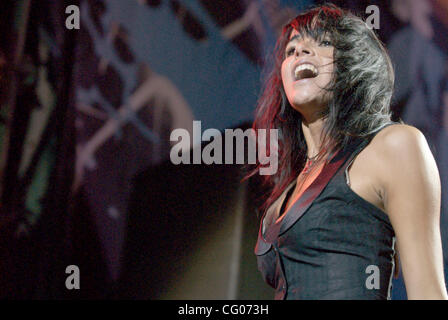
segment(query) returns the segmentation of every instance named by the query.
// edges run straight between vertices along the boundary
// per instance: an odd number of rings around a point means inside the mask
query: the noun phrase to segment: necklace
[[[307,160],[312,161],[313,161],[318,157],[319,153],[314,156],[310,157],[307,155]]]
[[[307,154],[306,157],[306,162],[304,167],[302,171],[303,174],[307,175],[315,166],[321,162],[318,158],[318,157],[320,153],[317,153],[317,154],[311,157],[310,158]]]
[[[303,174],[307,174],[310,171],[314,164],[314,159],[311,159],[307,157],[307,160],[304,167],[302,171]]]

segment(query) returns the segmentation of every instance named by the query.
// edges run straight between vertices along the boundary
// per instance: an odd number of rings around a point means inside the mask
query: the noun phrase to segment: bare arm
[[[383,195],[384,207],[389,217],[396,234],[397,242],[404,279],[409,299],[448,299],[444,280],[443,259],[440,230],[440,215],[441,195],[440,178],[436,164],[425,138],[421,132],[413,127],[405,125],[396,125],[387,128],[381,138],[381,149],[384,166],[380,169],[379,178]]]

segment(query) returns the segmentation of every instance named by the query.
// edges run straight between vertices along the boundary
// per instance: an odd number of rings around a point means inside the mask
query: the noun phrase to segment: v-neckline
[[[266,212],[262,220],[262,232],[261,234],[264,241],[272,243],[277,237],[288,229],[302,216],[327,185],[331,179],[342,165],[343,165],[351,153],[347,149],[344,153],[340,150],[327,162],[323,166],[320,172],[310,185],[306,188],[300,196],[289,208],[285,213],[283,218],[279,221],[276,219],[270,221],[269,225],[264,224],[270,210],[280,210],[284,203],[288,192],[290,192],[291,188],[297,183],[296,179],[286,188],[280,196],[271,206]],[[272,211],[270,215],[272,218]]]
[[[319,173],[309,186],[303,191],[299,198],[294,201],[289,207],[282,215],[282,213],[286,206],[289,199],[292,195],[294,193],[294,189],[297,184],[297,178],[289,184],[279,198],[280,202],[275,205],[273,209],[278,211],[275,213],[271,213],[274,217],[270,219],[269,225],[265,225],[265,235],[269,229],[274,226],[278,226],[282,224],[282,223],[288,215],[300,200],[301,197],[304,196],[308,189],[312,187],[312,186],[323,172],[328,163],[325,163]]]
[[[328,160],[326,160],[324,164],[319,164],[316,168],[317,172],[314,173],[310,170],[310,176],[303,178],[305,179],[300,187],[303,188],[306,184],[308,178],[313,177],[311,183],[304,189],[299,191],[299,193],[294,195],[295,191],[295,188],[297,188],[297,183],[298,177],[292,182],[293,186],[287,191],[284,199],[280,205],[280,209],[279,209],[277,218],[275,218],[275,223],[280,223],[285,218],[289,211],[300,198],[312,184],[319,176],[322,172]],[[287,207],[290,200],[294,201]],[[294,197],[293,196],[298,198],[294,199],[290,197]],[[285,211],[283,210],[288,209]]]
[[[291,210],[295,207],[296,203],[300,201],[300,199],[315,182],[324,171],[326,166],[331,162],[333,158],[331,158],[329,162],[325,162],[317,175],[311,183],[301,194],[289,207],[287,211],[282,214],[283,211],[286,207],[287,203],[294,192],[294,189],[297,184],[297,178],[288,185],[276,201],[272,204],[271,208],[278,211],[275,213],[271,213],[270,216],[275,216],[274,218],[270,218],[269,226],[265,224],[265,220],[268,215],[268,212],[272,212],[271,209],[268,209],[265,216],[262,221],[263,225],[263,238],[270,227],[271,228],[274,225],[278,226],[282,224],[282,222],[287,216]],[[280,203],[277,202],[280,201]]]
[[[272,210],[281,210],[283,206],[285,203],[287,195],[297,183],[297,179],[294,179],[285,189],[282,193],[272,204],[266,211],[263,217],[261,222],[262,224],[262,235],[264,239],[268,230],[272,225],[277,224],[277,218],[272,219],[273,214],[274,215],[278,217],[278,215],[281,211],[277,212],[277,214],[273,213],[272,214]],[[267,224],[266,219],[269,218],[270,220],[269,224]]]
[[[284,211],[287,207],[289,201],[294,193],[295,189],[297,186],[297,179],[295,179],[295,180],[292,184],[292,186],[287,192],[284,199],[280,205],[280,208],[278,214],[280,215],[275,219],[276,223],[280,222],[287,213],[292,206],[289,207],[287,211]],[[295,203],[298,199],[295,199],[297,200],[293,202]],[[278,220],[281,218],[282,218],[280,221]]]

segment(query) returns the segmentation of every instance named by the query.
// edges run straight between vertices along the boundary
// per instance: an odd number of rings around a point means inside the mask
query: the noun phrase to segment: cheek
[[[324,74],[322,74],[322,80],[326,80],[324,81],[327,82],[331,81],[334,75],[334,65],[332,60],[330,60],[325,63],[326,64],[322,71],[323,71]]]
[[[283,85],[285,86],[287,82],[288,77],[287,76],[287,72],[286,63],[283,63],[281,67],[281,77]]]

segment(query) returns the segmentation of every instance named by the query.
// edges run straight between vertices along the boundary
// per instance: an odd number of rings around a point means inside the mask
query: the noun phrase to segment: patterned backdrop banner
[[[261,15],[262,3],[255,1],[108,1],[93,0],[81,2],[82,23],[76,57],[75,79],[77,116],[76,121],[77,135],[75,189],[83,188],[95,218],[112,278],[117,279],[120,263],[120,254],[123,242],[127,206],[132,178],[143,169],[167,159],[170,147],[169,134],[175,128],[186,128],[191,134],[193,120],[200,120],[203,128],[228,129],[251,119],[259,89],[259,77],[266,24]]]

